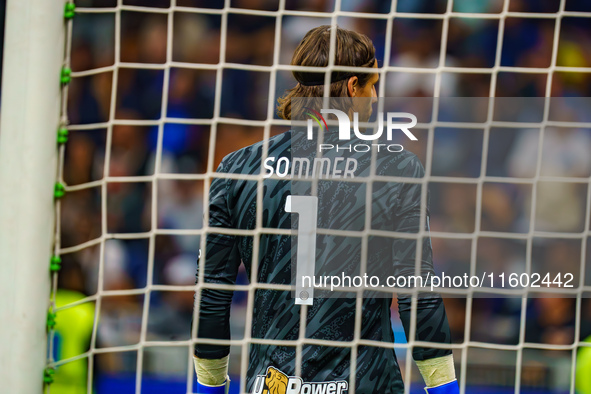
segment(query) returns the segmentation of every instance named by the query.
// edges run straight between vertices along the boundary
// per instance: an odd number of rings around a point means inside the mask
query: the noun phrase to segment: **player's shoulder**
[[[425,176],[425,170],[421,161],[417,155],[407,150],[405,150],[393,154],[389,154],[383,158],[381,167],[379,170],[379,175],[409,177],[418,178]]]
[[[240,149],[229,154],[224,157],[217,171],[218,172],[255,174],[259,173],[261,164],[261,159],[263,152],[264,144],[264,140],[258,142]],[[270,137],[268,141],[268,156],[280,156],[282,153],[287,152],[291,144],[291,130],[286,132]]]

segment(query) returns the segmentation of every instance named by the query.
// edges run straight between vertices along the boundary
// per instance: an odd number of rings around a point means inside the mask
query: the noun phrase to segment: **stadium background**
[[[173,37],[167,37],[167,14],[137,11],[121,11],[120,61],[153,64],[165,64],[167,43],[173,42],[173,61],[215,65],[220,59],[221,15],[201,13],[175,13]],[[172,67],[168,97],[163,97],[164,70],[121,68],[116,91],[116,119],[158,120],[163,99],[168,101],[168,117],[192,119],[213,118],[216,71]],[[532,68],[550,67],[555,19],[508,18],[506,22],[501,54],[501,66]],[[237,64],[272,66],[276,18],[229,11],[227,24],[225,62]],[[445,66],[487,69],[494,66],[499,21],[465,18],[450,19]],[[73,21],[71,65],[73,73],[114,65],[115,16],[113,12],[78,13]],[[402,18],[393,20],[390,66],[433,68],[439,64],[442,26],[441,19]],[[223,70],[220,117],[265,121],[269,97],[269,73],[229,66]],[[158,126],[114,125],[110,153],[110,176],[143,176],[153,174]],[[211,134],[208,125],[168,124],[164,127],[162,173],[205,173]],[[109,233],[145,233],[150,231],[151,182],[109,182],[106,219]],[[527,304],[525,341],[544,344],[572,344],[575,338],[575,299],[535,298]],[[202,226],[203,200],[201,180],[157,180],[158,184],[158,228],[197,229]],[[143,288],[147,284],[148,239],[114,239],[106,241],[103,281],[104,290]],[[481,230],[523,233],[531,189],[521,184],[488,184],[483,188]],[[98,315],[97,348],[124,346],[139,343],[144,296],[105,296]],[[473,233],[476,192],[474,184],[430,184],[432,230],[458,233]],[[64,181],[70,186],[103,179],[107,127],[90,129],[71,131],[65,152]],[[61,208],[61,247],[76,246],[101,236],[101,199],[99,186],[67,193]],[[471,340],[497,344],[519,343],[520,300],[474,299],[471,317]],[[155,244],[153,284],[192,285],[200,236],[186,235],[157,235]],[[68,115],[71,125],[108,123],[111,100],[112,70],[73,78],[69,86]],[[147,339],[165,341],[190,339],[193,293],[151,291]],[[479,176],[480,155],[474,147],[482,145],[482,135],[468,130],[435,130],[435,144],[446,147],[433,156],[433,175]],[[571,352],[523,349],[522,392],[568,392]],[[515,383],[515,351],[468,349],[468,388],[478,392],[513,392]],[[186,392],[187,347],[147,347],[144,357],[142,393],[161,392]],[[486,174],[497,176],[531,176],[535,170],[524,158],[535,145],[538,135],[525,131],[491,132]],[[591,155],[575,146],[591,148],[591,129],[549,130],[554,145],[544,152],[543,168],[559,170],[563,176],[591,176]],[[138,351],[117,351],[94,355],[94,383],[97,393],[134,392]],[[591,67],[591,19],[564,17],[559,38],[556,66]],[[59,288],[89,295],[97,293],[99,258],[97,245],[63,256],[63,267],[59,277]],[[379,66],[384,62],[386,20],[363,18],[363,13],[389,13],[390,1],[342,0],[342,10],[359,12],[359,18],[338,17],[338,25],[367,34],[375,43]],[[499,72],[496,87],[496,97],[545,97],[547,73],[541,72]],[[215,167],[227,153],[263,139],[263,126],[219,122],[215,147]],[[392,72],[378,83],[385,85],[385,96],[433,96],[435,75],[426,73]],[[456,73],[441,75],[441,96],[481,97],[489,95],[491,73]],[[584,231],[586,186],[563,187],[561,196],[571,203],[548,222],[562,231]],[[500,265],[525,260],[525,242],[504,238],[483,238],[478,241],[477,259]],[[578,264],[581,258],[581,239],[556,239],[533,243],[532,260]],[[295,46],[310,28],[331,22],[328,18],[283,17],[280,63],[288,65]],[[470,262],[470,240],[433,239],[436,269],[448,271]],[[591,73],[555,72],[552,81],[551,96],[591,97]],[[454,344],[464,341],[465,300],[446,299]],[[397,12],[444,14],[448,2],[436,0],[399,0]],[[560,1],[510,0],[510,11],[557,13]],[[499,13],[504,1],[455,1],[454,12]],[[247,294],[236,292],[232,312],[233,338],[242,338]],[[286,9],[333,12],[335,2],[319,0],[286,1]],[[231,0],[232,8],[277,11],[276,0]],[[579,341],[591,335],[591,302],[583,300]],[[219,10],[224,2],[216,0],[177,0],[175,5]],[[277,71],[277,96],[295,83],[289,71]],[[170,7],[169,0],[124,0],[123,4],[159,8]],[[116,7],[116,0],[77,0],[78,7]],[[565,10],[591,12],[591,4],[583,0],[568,0]],[[239,348],[233,349],[230,370],[234,383],[239,380]],[[399,342],[404,339],[400,321],[392,321]],[[76,329],[82,341],[89,328],[82,323]],[[586,237],[587,266],[591,265],[591,242]],[[413,389],[422,387],[419,374],[413,374]],[[58,333],[69,321],[64,314],[56,327]],[[412,147],[425,163],[424,146]],[[272,126],[272,134],[283,132],[287,127]]]

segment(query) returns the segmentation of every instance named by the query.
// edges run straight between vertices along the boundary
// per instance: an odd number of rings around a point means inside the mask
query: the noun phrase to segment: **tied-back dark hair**
[[[371,40],[365,35],[352,31],[336,27],[336,46],[334,62],[335,66],[363,67],[370,68],[374,66],[375,60],[375,49]],[[297,47],[292,58],[291,65],[318,67],[327,67],[329,62],[331,25],[323,25],[308,31]],[[302,114],[292,112],[291,98],[301,97],[318,98],[319,103],[324,95],[325,72],[292,71],[294,76],[298,83],[294,88],[287,90],[285,94],[279,98],[277,112],[280,117],[288,120],[293,118],[299,119]],[[365,86],[371,77],[373,73],[357,72],[335,71],[331,72],[330,97],[349,98],[348,87],[348,81],[350,77],[357,76],[360,86]],[[293,108],[294,112],[300,110]]]

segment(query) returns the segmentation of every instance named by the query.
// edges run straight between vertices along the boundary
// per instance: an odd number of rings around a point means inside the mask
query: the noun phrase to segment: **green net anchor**
[[[58,135],[57,140],[58,144],[65,144],[68,140],[68,136],[69,132],[67,128],[63,127],[60,127],[58,131]]]
[[[68,84],[71,80],[71,69],[67,67],[63,67],[61,71],[61,73],[60,80],[62,84]]]
[[[68,2],[65,4],[64,17],[66,19],[72,19],[75,15],[75,9],[76,7],[74,3],[72,2]]]
[[[48,330],[53,330],[56,324],[56,314],[51,308],[48,312],[47,317],[47,326]]]
[[[54,198],[58,199],[64,196],[65,194],[65,186],[61,183],[57,182],[55,185],[54,190]]]
[[[50,262],[50,271],[52,272],[56,272],[60,270],[61,268],[61,257],[56,255],[55,255],[51,257]]]
[[[43,378],[44,383],[48,385],[54,382],[54,379],[55,369],[50,367],[46,367],[44,371]]]

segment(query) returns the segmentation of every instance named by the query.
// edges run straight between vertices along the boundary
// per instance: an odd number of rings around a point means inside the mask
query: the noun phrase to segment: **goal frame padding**
[[[60,71],[64,58],[65,27],[64,18],[64,0],[7,0],[6,13],[0,123],[0,376],[1,386],[15,393],[37,394],[43,391],[43,375],[47,353],[46,323],[50,291],[49,264],[53,242],[54,224],[53,188],[55,183],[58,158],[56,139],[60,116]]]

